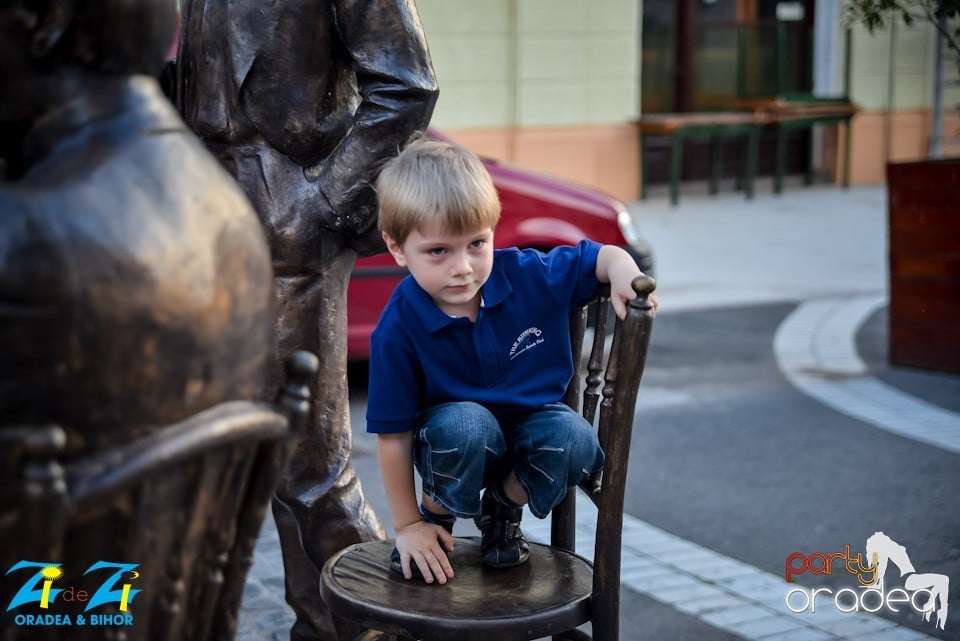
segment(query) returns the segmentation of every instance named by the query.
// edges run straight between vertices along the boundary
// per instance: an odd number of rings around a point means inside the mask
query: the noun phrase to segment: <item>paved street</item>
[[[761,188],[752,203],[731,192],[714,198],[684,195],[676,209],[660,198],[630,204],[640,230],[655,248],[660,305],[636,418],[624,533],[622,639],[773,639],[789,641],[840,639],[895,641],[930,638],[960,640],[960,466],[960,377],[889,367],[886,361],[886,209],[882,187],[844,189],[790,186],[777,198]],[[909,555],[908,573],[945,575],[950,578],[948,613],[943,631],[904,604],[897,615],[882,607],[878,615],[840,612],[832,597],[839,591],[855,592],[859,582],[838,559],[831,574],[802,573],[785,583],[785,561],[794,552],[798,572],[814,553],[860,554],[873,533],[884,532]],[[285,639],[293,616],[283,603],[282,570],[275,530],[268,521],[261,536],[242,611],[238,640]],[[375,441],[363,431],[363,369],[351,370],[355,462],[367,496],[385,523],[390,520],[375,461]],[[809,591],[820,588],[815,612],[791,613],[784,600],[791,589],[791,607],[803,611]],[[886,592],[905,586],[893,560],[883,579]],[[544,523],[527,516],[524,529],[531,538],[545,536]],[[578,523],[588,529],[590,510],[578,510]],[[471,531],[458,523],[457,534]]]

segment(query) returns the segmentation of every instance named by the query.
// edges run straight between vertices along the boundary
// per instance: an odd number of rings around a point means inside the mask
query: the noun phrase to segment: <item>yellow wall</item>
[[[852,45],[850,98],[864,109],[853,121],[851,179],[855,185],[884,182],[886,161],[918,160],[927,157],[933,119],[932,112],[936,32],[933,26],[926,23],[917,23],[909,27],[900,23],[884,31],[871,35],[859,26],[853,29]],[[944,71],[944,153],[948,155],[960,153],[960,120],[957,110],[960,105],[960,91],[956,82],[960,77],[954,56],[948,51],[945,56]]]
[[[517,0],[418,0],[418,7],[442,91],[433,117],[433,125],[480,153],[589,185],[623,199],[636,198],[638,186],[636,137],[629,123],[637,116],[639,104],[639,2],[633,0]]]
[[[873,110],[930,108],[932,95],[933,44],[933,27],[925,24],[908,27],[901,24],[894,29],[871,35],[859,26],[853,30],[851,60],[852,68],[850,94],[852,99],[865,109]],[[889,82],[891,61],[894,74],[891,95]]]
[[[635,200],[639,192],[639,164],[635,129],[631,124],[547,127],[444,130],[453,138],[479,154],[502,160],[598,189],[622,200]]]
[[[931,116],[931,112],[927,109],[903,110],[890,113],[883,111],[863,111],[854,118],[852,129],[852,143],[850,177],[852,184],[871,184],[882,183],[885,179],[885,168],[887,160],[894,161],[916,160],[926,157]]]
[[[485,0],[481,2],[465,2],[461,0],[419,0],[418,7],[440,86],[440,96],[432,123],[444,129],[462,127],[476,128],[505,126],[510,123],[514,109],[514,52],[512,46],[514,24],[512,0]]]

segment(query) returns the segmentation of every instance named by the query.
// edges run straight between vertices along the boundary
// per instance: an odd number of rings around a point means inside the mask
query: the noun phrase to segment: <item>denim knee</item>
[[[575,486],[591,474],[602,469],[604,458],[596,432],[590,424],[578,414],[563,404],[551,404],[514,426],[513,453],[516,461],[515,474],[527,493],[530,510],[536,517],[543,518],[565,497],[568,488]]]
[[[480,513],[480,492],[492,475],[495,468],[506,452],[506,446],[500,426],[494,415],[481,405],[470,402],[450,402],[431,407],[421,413],[419,420],[420,426],[414,437],[414,461],[423,483],[423,492],[456,517],[469,518]]]

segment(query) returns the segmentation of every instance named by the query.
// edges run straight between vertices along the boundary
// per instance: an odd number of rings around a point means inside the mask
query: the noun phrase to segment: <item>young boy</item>
[[[409,580],[415,575],[443,584],[455,575],[445,551],[453,550],[452,528],[456,517],[475,519],[480,529],[483,562],[490,567],[510,567],[526,562],[530,549],[519,527],[523,505],[528,504],[534,515],[542,519],[562,500],[568,489],[603,466],[603,454],[591,424],[560,402],[574,370],[569,345],[568,309],[589,302],[602,282],[610,282],[614,309],[622,319],[626,302],[635,296],[630,283],[640,272],[632,258],[622,249],[585,240],[575,247],[559,247],[546,254],[532,250],[493,250],[494,229],[501,213],[498,197],[489,175],[476,155],[455,144],[418,137],[384,167],[377,182],[381,230],[389,252],[411,274],[397,286],[371,338],[367,430],[378,435],[379,462],[397,537],[391,566]],[[418,507],[413,472],[415,466],[423,482],[423,498]]]

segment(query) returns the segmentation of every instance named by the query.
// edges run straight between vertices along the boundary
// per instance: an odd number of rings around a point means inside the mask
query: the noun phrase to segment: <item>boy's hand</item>
[[[611,302],[617,315],[622,321],[626,316],[626,304],[637,296],[632,286],[632,281],[642,273],[636,265],[632,263],[619,263],[611,266],[610,279]],[[655,292],[649,295],[649,300],[653,308],[653,313],[655,316],[658,306],[658,302]]]
[[[416,563],[426,583],[432,583],[435,579],[439,584],[444,584],[455,575],[445,552],[453,550],[453,536],[441,526],[417,521],[397,530],[396,547],[400,554],[404,578],[408,580],[412,578],[411,563]]]
[[[622,321],[626,316],[626,307],[628,302],[636,297],[636,293],[632,287],[632,281],[642,273],[633,258],[624,249],[610,245],[604,245],[600,250],[597,261],[596,274],[599,281],[610,284],[610,298],[616,314]],[[655,315],[658,305],[658,301],[654,292],[649,298]]]
[[[622,321],[626,316],[626,306],[629,301],[636,297],[632,284],[633,279],[641,274],[640,270],[632,260],[628,262],[624,261],[616,262],[610,266],[609,276],[610,280],[610,299],[616,314]]]

